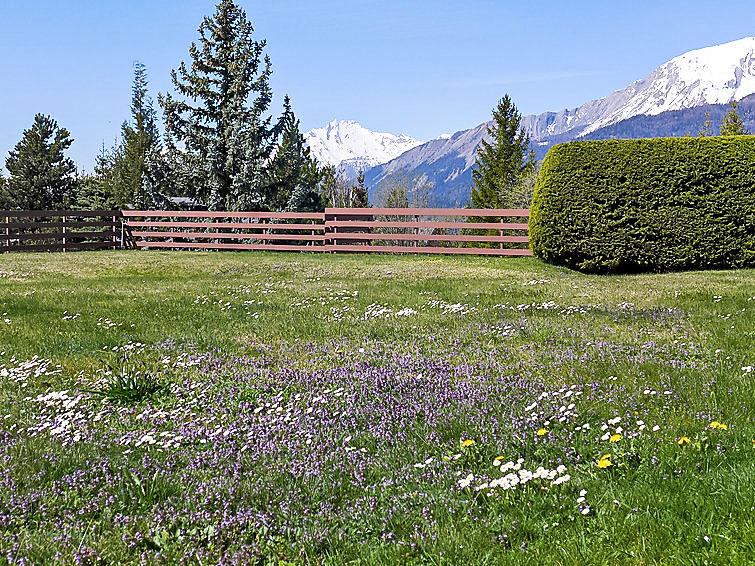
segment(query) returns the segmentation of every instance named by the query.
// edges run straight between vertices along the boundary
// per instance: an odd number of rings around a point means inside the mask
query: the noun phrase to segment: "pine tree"
[[[10,174],[6,190],[7,204],[14,208],[27,209],[58,209],[70,207],[76,201],[76,169],[72,160],[63,154],[74,142],[66,128],[58,128],[57,122],[49,116],[37,114],[31,128],[24,131],[22,139],[9,154],[6,160],[6,167]]]
[[[131,122],[123,122],[120,146],[115,149],[113,162],[115,189],[118,202],[122,205],[132,205],[138,209],[154,208],[155,202],[152,192],[145,187],[148,154],[160,154],[161,146],[155,111],[147,90],[147,74],[145,66],[137,60],[134,64],[134,81],[132,89]]]
[[[115,154],[114,150],[107,150],[103,144],[100,153],[97,155],[93,175],[80,175],[78,185],[76,208],[87,210],[108,210],[122,208],[122,202],[115,191],[116,185],[114,178],[114,164]]]
[[[323,207],[317,189],[319,174],[317,164],[311,156],[310,151],[300,130],[300,123],[292,110],[289,97],[286,95],[284,102],[284,113],[281,122],[281,133],[274,157],[268,169],[268,174],[265,182],[266,192],[265,199],[270,210],[311,211],[313,206]]]
[[[477,155],[472,173],[474,185],[471,194],[471,204],[473,208],[505,208],[509,206],[510,195],[525,175],[536,167],[534,154],[529,147],[530,141],[528,134],[521,128],[521,115],[507,94],[499,102],[493,113],[493,126],[486,129],[492,141],[483,140],[477,150]]]
[[[357,183],[353,189],[353,199],[352,206],[356,208],[364,208],[369,206],[368,197],[368,192],[365,186],[365,178],[364,171],[360,170],[357,177]]]
[[[199,28],[199,45],[192,43],[189,52],[193,61],[189,68],[184,62],[172,74],[173,84],[182,100],[175,99],[169,94],[158,97],[164,112],[166,132],[175,140],[184,144],[185,153],[179,155],[180,176],[188,181],[188,189],[212,210],[234,209],[241,210],[259,210],[269,208],[266,199],[266,167],[272,155],[275,139],[280,131],[279,125],[271,126],[272,119],[265,115],[273,96],[268,82],[272,71],[269,57],[263,54],[266,41],[252,39],[253,28],[244,11],[231,0],[221,0],[213,16],[204,18]]]
[[[720,126],[720,135],[748,135],[749,131],[745,127],[743,118],[739,114],[737,100],[732,100],[729,109]]]

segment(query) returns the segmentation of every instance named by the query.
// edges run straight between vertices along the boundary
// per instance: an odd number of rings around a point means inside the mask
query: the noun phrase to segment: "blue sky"
[[[524,115],[574,107],[628,85],[671,58],[690,50],[755,35],[755,12],[750,1],[725,0],[718,2],[689,0],[512,2],[505,0],[309,0],[239,0],[255,27],[257,38],[266,38],[273,65],[274,114],[279,114],[283,95],[288,92],[305,131],[336,119],[353,119],[373,130],[407,134],[424,140],[474,126],[486,120],[497,100],[508,92]],[[147,65],[152,97],[171,88],[169,72],[185,59],[202,17],[213,13],[215,3],[208,0],[0,0],[0,164],[39,111],[51,115],[76,139],[69,153],[80,167],[90,169],[101,144],[111,145],[128,116],[134,59]]]

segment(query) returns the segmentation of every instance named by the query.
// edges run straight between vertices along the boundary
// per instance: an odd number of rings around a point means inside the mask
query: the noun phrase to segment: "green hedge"
[[[530,219],[530,245],[535,255],[550,263],[595,273],[611,273],[745,267],[755,266],[755,136],[588,141],[572,142],[552,147],[544,160],[536,184]]]

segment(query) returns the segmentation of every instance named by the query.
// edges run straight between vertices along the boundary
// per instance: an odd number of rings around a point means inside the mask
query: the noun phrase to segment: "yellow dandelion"
[[[609,442],[612,443],[619,442],[622,438],[623,437],[619,434],[615,434],[611,436],[610,435]]]
[[[477,443],[473,440],[471,439],[467,439],[463,441],[462,440],[461,446],[464,447],[469,447],[474,445]]]
[[[709,424],[709,428],[724,430],[728,430],[728,425],[721,423],[717,421],[713,421]]]
[[[536,432],[537,436],[541,436],[545,435],[549,432],[548,430],[544,428],[541,428]]]
[[[612,466],[612,462],[610,460],[610,455],[608,454],[604,454],[596,463],[597,467],[603,469]]]
[[[691,443],[690,442],[690,440],[688,437],[684,436],[682,436],[677,442],[680,446]]]

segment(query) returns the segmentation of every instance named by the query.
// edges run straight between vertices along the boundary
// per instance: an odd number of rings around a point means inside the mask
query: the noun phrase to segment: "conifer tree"
[[[168,94],[158,98],[163,109],[166,131],[170,137],[183,144],[183,151],[176,155],[183,170],[176,175],[186,180],[193,196],[213,210],[233,209],[242,210],[260,210],[268,207],[266,200],[266,167],[272,155],[275,140],[280,130],[266,114],[272,98],[269,80],[272,71],[269,57],[263,54],[266,42],[254,40],[252,36],[254,30],[244,11],[231,0],[221,0],[213,16],[204,18],[199,28],[199,43],[192,43],[189,52],[193,62],[188,66],[182,62],[178,69],[172,72],[172,80],[180,100]]]
[[[709,112],[705,112],[705,120],[702,125],[698,132],[698,137],[709,137],[714,135],[713,133],[712,122],[711,117]]]
[[[737,100],[731,100],[730,107],[720,126],[720,135],[748,135],[749,131],[745,127],[743,118],[739,115]]]
[[[122,208],[123,203],[115,191],[117,185],[114,179],[114,167],[115,151],[105,149],[104,142],[100,152],[97,156],[93,174],[87,174],[79,176],[76,207],[86,210],[106,210]]]
[[[471,194],[471,204],[473,208],[505,208],[509,206],[510,195],[525,175],[536,167],[534,154],[529,147],[530,143],[529,137],[521,127],[521,116],[509,95],[504,95],[493,112],[493,124],[486,129],[492,141],[483,140],[477,150],[477,154],[472,174],[474,184]]]
[[[311,156],[310,151],[300,130],[300,124],[291,107],[290,98],[286,96],[284,102],[284,111],[281,123],[281,133],[274,157],[269,167],[265,186],[267,190],[265,197],[267,205],[271,210],[310,211],[314,207],[323,208],[317,189],[319,174],[317,164]]]
[[[5,178],[0,171],[0,209],[5,209],[12,208],[10,197],[7,192],[7,182]]]
[[[57,122],[49,116],[36,114],[32,127],[24,131],[21,139],[6,159],[6,167],[10,174],[6,190],[6,205],[22,209],[55,209],[66,208],[75,203],[77,182],[75,165],[70,158],[65,157],[64,153],[74,142],[66,128],[58,128]]]
[[[353,199],[352,206],[356,208],[364,208],[369,206],[368,197],[368,192],[365,186],[365,178],[364,171],[360,170],[357,177],[357,183],[354,187],[353,192]]]
[[[132,205],[139,209],[153,208],[156,204],[152,191],[148,190],[144,181],[147,170],[147,159],[150,154],[160,154],[161,146],[155,111],[147,89],[147,74],[145,66],[137,60],[134,64],[134,81],[132,89],[131,121],[124,122],[121,129],[121,144],[115,150],[113,165],[116,198],[121,205]]]

